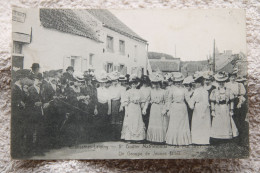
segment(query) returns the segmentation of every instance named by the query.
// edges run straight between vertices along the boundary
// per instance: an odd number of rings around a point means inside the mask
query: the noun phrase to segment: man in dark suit
[[[75,81],[75,79],[73,75],[74,71],[74,68],[72,66],[68,66],[65,73],[64,72],[61,78],[61,83],[64,84],[69,84],[71,82]]]
[[[23,91],[22,87],[22,83],[21,81],[23,77],[21,73],[20,73],[16,75],[16,80],[12,87],[11,111],[11,156],[14,158],[20,158],[24,155],[23,150],[24,138],[23,140],[24,134],[24,130],[23,132],[24,126],[24,116],[25,104]]]
[[[40,65],[37,63],[33,63],[31,69],[32,69],[29,74],[28,77],[29,79],[34,80],[36,78],[42,78],[42,74],[38,71],[40,71]]]
[[[29,94],[28,103],[29,111],[30,109],[31,113],[28,113],[30,117],[30,125],[27,127],[30,128],[30,134],[28,134],[28,137],[32,147],[32,154],[38,155],[36,154],[42,154],[42,147],[40,142],[42,138],[43,131],[42,126],[44,119],[44,114],[43,107],[41,86],[42,82],[42,78],[40,77],[34,79],[34,85],[30,86],[28,90]]]

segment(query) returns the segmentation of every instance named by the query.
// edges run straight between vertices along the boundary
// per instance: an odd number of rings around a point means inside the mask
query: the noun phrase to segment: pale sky
[[[245,18],[245,14],[243,10],[234,9],[202,10],[184,10],[162,9],[141,9],[137,10],[109,10],[118,18],[140,36],[148,41],[149,44],[148,51],[152,51],[166,53],[175,56],[175,44],[176,46],[176,55],[184,61],[195,60],[205,60],[208,54],[213,52],[213,41],[215,37],[217,49],[221,52],[232,49],[235,54],[241,52],[246,53],[246,37]]]

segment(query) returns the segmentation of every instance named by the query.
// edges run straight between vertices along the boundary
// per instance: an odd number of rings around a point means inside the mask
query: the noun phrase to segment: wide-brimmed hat
[[[234,68],[233,71],[228,75],[230,76],[234,75],[237,76],[238,72],[238,68]]]
[[[203,78],[203,72],[200,72],[198,71],[194,73],[193,78],[196,83],[197,80],[201,80],[199,79]]]
[[[103,83],[108,82],[108,75],[104,70],[102,71],[94,76],[96,76],[96,81],[101,82],[99,83]]]
[[[127,77],[124,75],[120,75],[118,79],[121,83],[122,82],[127,81]]]
[[[39,68],[40,68],[40,67],[39,63],[33,63],[31,67],[32,69]]]
[[[194,83],[194,80],[192,76],[190,76],[186,77],[183,81],[183,84],[189,84]]]
[[[167,80],[172,80],[172,74],[170,73],[168,73],[164,75],[165,80],[166,80],[169,81]]]
[[[153,82],[160,82],[164,80],[164,77],[159,73],[152,73],[150,76],[150,81]]]
[[[203,74],[203,78],[209,80],[211,80],[213,77],[213,72],[211,71],[204,71]]]
[[[218,73],[214,75],[215,80],[219,82],[224,82],[228,80],[228,78],[229,78],[227,73],[225,72],[218,72]]]
[[[248,80],[246,78],[242,76],[238,76],[236,80],[236,82],[243,82]]]
[[[114,81],[119,79],[119,77],[120,73],[116,71],[114,71],[108,74],[108,78],[110,81]]]
[[[184,77],[182,73],[178,72],[177,72],[173,74],[173,81],[176,82],[180,82],[184,80]]]
[[[74,68],[72,66],[68,66],[66,70],[66,71],[70,71],[69,70],[74,72]]]

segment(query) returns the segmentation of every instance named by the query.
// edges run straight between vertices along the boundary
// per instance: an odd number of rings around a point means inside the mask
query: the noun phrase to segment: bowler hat
[[[40,68],[39,63],[33,63],[31,68],[33,69],[38,68]]]
[[[70,71],[69,70],[74,72],[74,68],[72,66],[68,66],[66,70],[66,71]]]

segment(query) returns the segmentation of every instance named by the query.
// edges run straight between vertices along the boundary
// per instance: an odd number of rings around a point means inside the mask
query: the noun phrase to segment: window
[[[75,71],[82,71],[83,67],[82,69],[82,65],[84,64],[84,58],[83,60],[81,56],[71,56],[69,59],[69,64],[68,65],[73,67]]]
[[[22,54],[22,43],[14,41],[13,44],[13,53],[18,54]]]
[[[89,65],[92,66],[93,64],[93,58],[94,54],[89,54]]]
[[[119,68],[119,72],[121,72],[123,70],[125,66],[122,64],[120,64]]]
[[[107,68],[106,69],[107,73],[109,73],[113,71],[113,63],[107,63]]]
[[[125,41],[121,40],[119,40],[119,50],[120,54],[124,55],[125,53]]]
[[[138,55],[138,48],[136,44],[134,47],[134,53],[135,59]]]
[[[113,52],[114,51],[113,46],[113,37],[109,36],[107,36],[107,49],[108,51]]]
[[[70,63],[73,68],[75,68],[75,59],[73,58],[71,58],[71,63]]]

